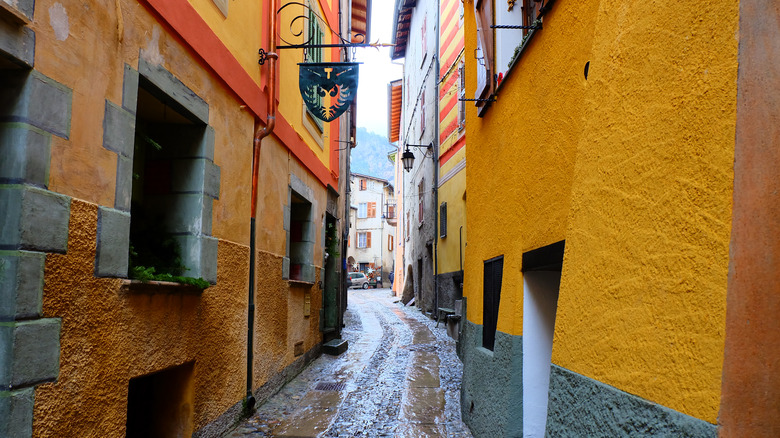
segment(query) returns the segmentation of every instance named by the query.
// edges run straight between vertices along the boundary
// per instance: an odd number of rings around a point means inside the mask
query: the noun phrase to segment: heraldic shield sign
[[[316,117],[326,122],[331,122],[344,113],[354,99],[357,93],[359,63],[299,63],[299,86],[301,94],[310,112]]]

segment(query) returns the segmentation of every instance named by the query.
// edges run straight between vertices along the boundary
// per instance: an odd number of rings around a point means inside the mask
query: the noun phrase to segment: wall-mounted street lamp
[[[404,169],[408,172],[412,169],[414,160],[415,158],[413,153],[409,149],[409,147],[424,148],[427,150],[432,150],[433,146],[433,143],[426,145],[419,145],[407,144],[406,149],[401,158]]]

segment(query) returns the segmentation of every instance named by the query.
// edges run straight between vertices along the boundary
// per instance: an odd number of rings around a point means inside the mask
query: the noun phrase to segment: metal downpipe
[[[248,301],[247,334],[246,394],[244,402],[244,410],[247,415],[254,410],[255,399],[252,393],[253,355],[253,343],[255,304],[254,300],[255,290],[256,223],[259,171],[259,162],[262,140],[273,133],[275,127],[277,104],[276,99],[277,65],[278,56],[275,37],[277,0],[270,0],[268,21],[269,41],[268,61],[269,71],[266,101],[267,117],[265,126],[261,129],[259,122],[255,122],[253,145],[252,174],[251,210],[250,223],[250,245]]]

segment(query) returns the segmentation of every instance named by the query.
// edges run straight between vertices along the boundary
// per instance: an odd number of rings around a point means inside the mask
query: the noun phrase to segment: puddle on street
[[[459,396],[461,364],[454,353],[454,342],[415,308],[407,308],[392,302],[392,298],[361,291],[351,291],[342,338],[348,340],[350,348],[339,356],[321,356],[257,410],[255,415],[222,438],[245,438],[263,436],[291,437],[346,436],[372,437],[377,436],[406,437],[471,437],[467,427],[461,422]]]
[[[410,387],[440,387],[439,368],[440,359],[437,354],[428,352],[412,352],[412,359],[408,371],[407,378]]]
[[[272,431],[272,435],[277,436],[314,437],[326,431],[337,411],[342,398],[340,391],[309,391],[304,397],[304,405],[295,410],[288,419],[278,427]]]
[[[440,424],[418,424],[413,423],[409,424],[403,424],[399,425],[394,436],[397,438],[421,438],[436,437],[436,438],[448,436],[445,426]]]
[[[409,387],[406,393],[406,398],[403,404],[402,411],[402,417],[406,419],[410,422],[421,423],[445,423],[444,407],[445,409],[444,391],[440,388],[419,388]]]

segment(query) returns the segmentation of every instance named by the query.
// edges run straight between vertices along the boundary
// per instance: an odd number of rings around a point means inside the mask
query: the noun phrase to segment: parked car
[[[364,273],[360,272],[350,272],[348,274],[349,288],[356,287],[360,287],[364,289],[369,289],[369,279]]]

